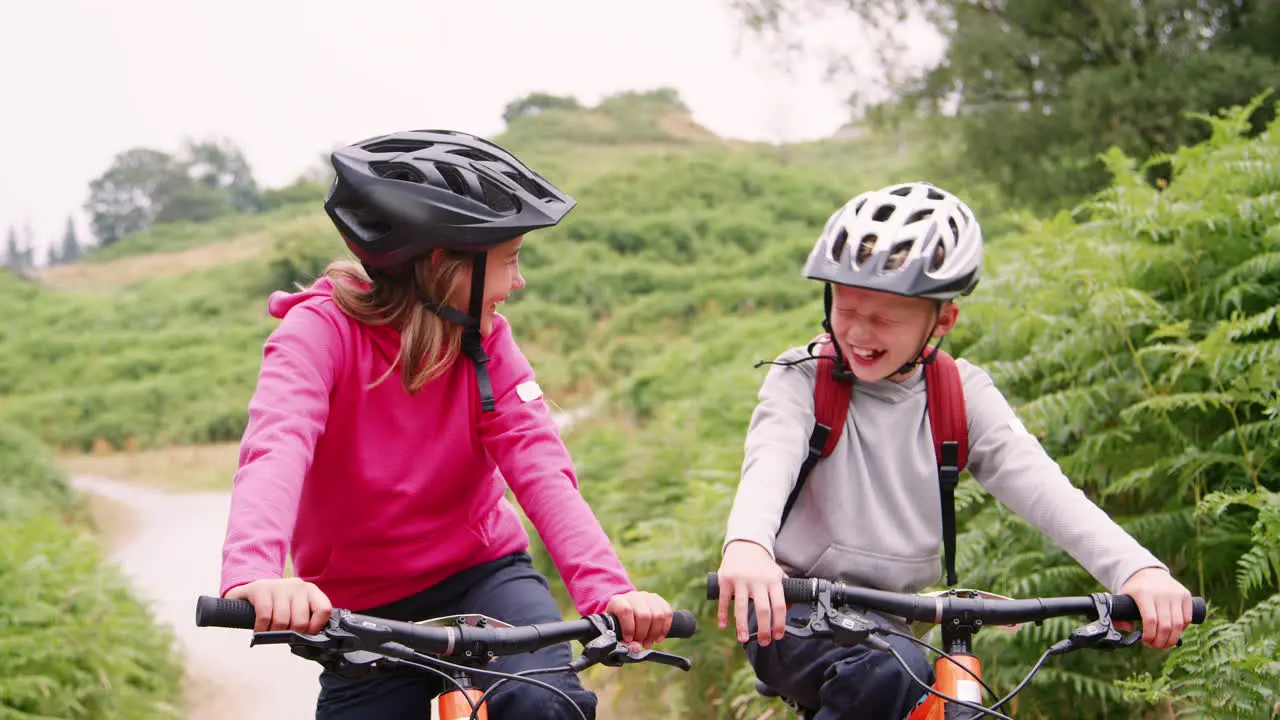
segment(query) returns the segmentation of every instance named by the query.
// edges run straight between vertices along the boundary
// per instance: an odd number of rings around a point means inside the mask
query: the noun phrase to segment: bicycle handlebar
[[[828,592],[832,603],[838,605],[848,604],[903,617],[907,620],[941,624],[955,619],[978,620],[990,625],[1009,625],[1077,614],[1095,620],[1098,614],[1093,596],[1058,597],[1020,600],[997,600],[912,594],[861,588],[817,578],[784,578],[783,583],[785,603],[807,603],[816,601],[823,592]],[[1109,603],[1111,618],[1115,620],[1141,620],[1141,614],[1131,596],[1102,593],[1102,597]],[[1204,598],[1194,597],[1191,623],[1202,623],[1207,616]],[[707,575],[707,598],[712,601],[719,598],[718,574],[713,572]]]
[[[557,621],[507,628],[481,628],[465,626],[430,626],[363,615],[335,608],[329,622],[376,644],[399,643],[418,652],[444,656],[465,654],[478,648],[494,655],[508,655],[532,652],[547,646],[574,640],[586,643],[600,635],[602,630],[596,621],[602,621],[616,632],[621,626],[617,617],[609,613],[590,615],[577,620]],[[196,625],[202,627],[211,626],[253,630],[256,617],[255,609],[249,601],[201,596],[197,600]],[[696,618],[690,611],[683,610],[674,612],[668,638],[689,638],[696,631]]]

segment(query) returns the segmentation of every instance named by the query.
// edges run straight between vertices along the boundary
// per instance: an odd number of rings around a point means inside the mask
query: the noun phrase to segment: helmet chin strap
[[[931,363],[936,353],[926,353],[933,334],[940,322],[940,309],[935,311],[935,319],[930,329],[926,334],[923,342],[913,359],[905,363],[895,371],[886,377],[890,377],[911,372],[916,366]],[[939,347],[945,339],[945,334],[939,341],[936,347]]]
[[[448,305],[430,298],[419,288],[420,301],[437,315],[464,328],[462,336],[462,352],[475,365],[477,383],[484,413],[495,410],[495,399],[487,366],[489,359],[482,346],[481,323],[483,308],[487,258],[487,252],[472,252],[472,275],[468,313],[463,313]]]

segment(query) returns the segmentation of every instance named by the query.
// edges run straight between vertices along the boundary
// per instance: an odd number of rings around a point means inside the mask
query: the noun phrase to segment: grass
[[[229,490],[237,465],[238,445],[233,442],[209,445],[178,445],[142,451],[110,451],[98,453],[66,454],[57,457],[57,464],[71,476],[84,475],[112,478],[170,492],[187,492]]]

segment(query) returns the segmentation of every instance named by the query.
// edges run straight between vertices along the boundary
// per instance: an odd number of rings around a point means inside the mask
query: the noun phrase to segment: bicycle
[[[849,647],[860,644],[891,653],[913,680],[928,693],[905,720],[974,720],[985,717],[1013,720],[998,710],[1023,690],[1049,657],[1084,648],[1107,650],[1131,646],[1141,639],[1141,631],[1121,635],[1112,622],[1140,620],[1140,613],[1131,596],[1096,592],[1089,595],[1016,600],[972,589],[953,589],[927,594],[901,593],[855,587],[819,578],[784,578],[784,603],[810,603],[814,610],[802,627],[789,623],[784,632],[798,638],[828,638]],[[1045,651],[1024,679],[1012,691],[989,707],[981,705],[982,690],[999,697],[981,677],[981,662],[972,652],[972,637],[985,626],[1009,626],[1074,615],[1086,617],[1090,621]],[[900,653],[876,634],[897,635],[937,653],[934,684],[929,685],[916,676]],[[943,651],[912,635],[873,621],[856,609],[901,617],[907,622],[921,622],[941,626]],[[759,680],[755,689],[762,695],[779,698],[802,718],[809,718],[814,712],[801,707]],[[1193,598],[1193,624],[1205,621],[1206,601],[1198,597]],[[707,575],[707,599],[719,599],[718,573]]]
[[[613,667],[642,662],[656,662],[688,672],[692,666],[688,659],[650,649],[634,653],[618,640],[620,625],[616,616],[608,613],[591,614],[580,619],[516,626],[479,614],[453,615],[416,622],[395,621],[335,608],[323,630],[313,635],[289,631],[254,632],[250,645],[287,644],[294,655],[317,662],[347,677],[362,677],[385,666],[400,665],[442,676],[454,688],[437,696],[427,710],[442,720],[488,720],[487,699],[494,689],[509,681],[527,682],[559,694],[586,720],[586,715],[563,690],[527,676],[567,671],[580,672],[598,663]],[[583,643],[583,653],[568,665],[509,674],[484,668],[496,656],[532,652],[551,645],[575,640]],[[254,629],[255,610],[249,601],[199,596],[196,607],[196,626]],[[688,611],[675,612],[668,638],[689,638],[696,632],[696,618]],[[501,678],[484,691],[474,685],[474,676],[482,675]]]

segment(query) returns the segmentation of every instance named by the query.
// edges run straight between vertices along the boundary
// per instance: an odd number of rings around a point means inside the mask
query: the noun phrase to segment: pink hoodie
[[[365,387],[385,374],[399,352],[400,334],[389,327],[364,325],[343,314],[332,298],[330,280],[322,278],[305,292],[271,294],[269,311],[282,321],[265,343],[263,360],[241,447],[224,547],[220,593],[253,580],[282,577],[285,556],[291,547],[296,576],[316,584],[337,608],[367,609],[416,593],[464,569],[528,547],[529,538],[513,505],[503,495],[508,484],[541,536],[580,613],[601,612],[612,596],[634,589],[595,516],[579,493],[574,469],[526,358],[517,346],[505,317],[497,316],[485,342],[497,411],[482,416],[473,364],[464,357],[412,398],[402,387],[398,370],[372,390]]]

